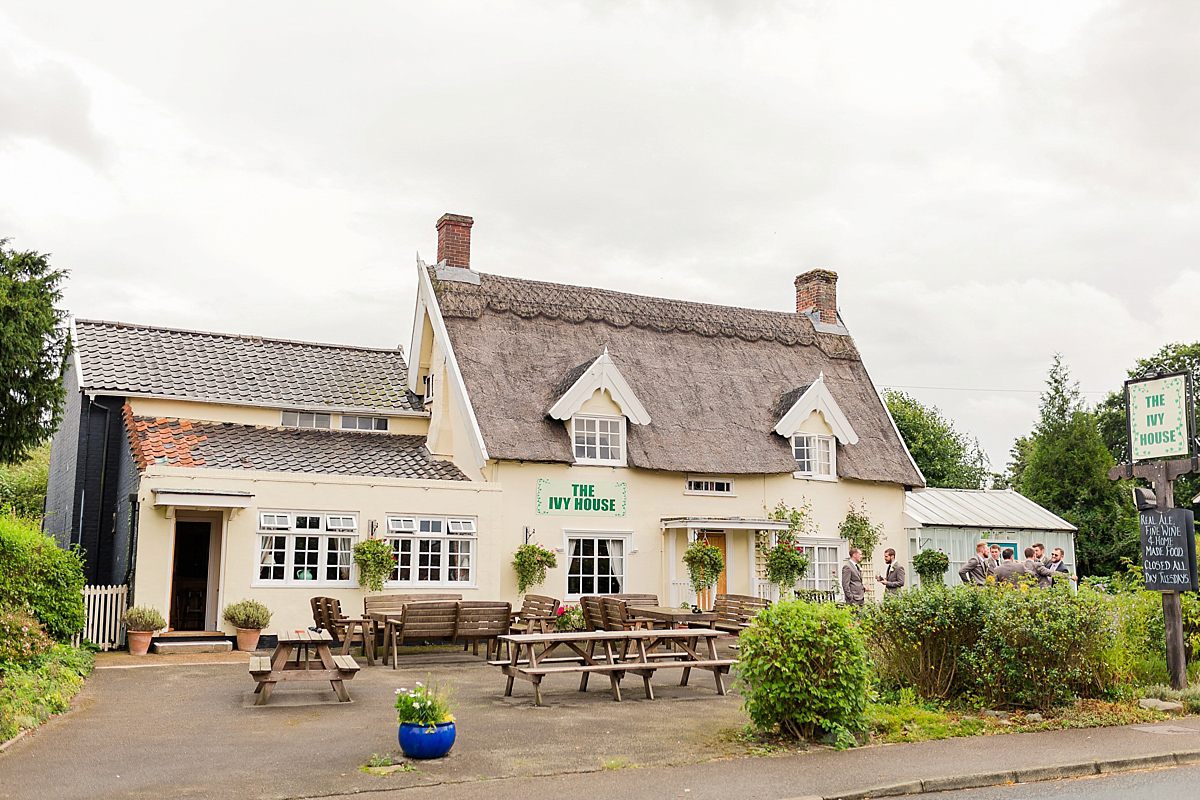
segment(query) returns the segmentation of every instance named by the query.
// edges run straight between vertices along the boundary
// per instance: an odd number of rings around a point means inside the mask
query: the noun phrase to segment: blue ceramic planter
[[[444,757],[453,746],[456,735],[455,723],[449,722],[430,727],[412,723],[400,723],[398,733],[399,745],[406,756],[415,759],[429,759]]]

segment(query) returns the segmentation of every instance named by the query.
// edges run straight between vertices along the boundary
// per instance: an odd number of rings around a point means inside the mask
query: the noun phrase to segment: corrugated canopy
[[[934,488],[927,488],[906,492],[905,514],[907,522],[913,526],[957,527],[1075,531],[1075,526],[1013,490],[973,490]]]

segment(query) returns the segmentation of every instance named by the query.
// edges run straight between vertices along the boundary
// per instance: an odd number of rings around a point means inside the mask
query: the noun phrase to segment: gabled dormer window
[[[797,466],[795,473],[797,477],[809,477],[817,479],[836,480],[836,441],[833,436],[799,433],[792,437],[793,451]]]
[[[626,465],[625,440],[625,418],[576,415],[571,420],[574,449],[575,462],[579,464],[622,466]]]

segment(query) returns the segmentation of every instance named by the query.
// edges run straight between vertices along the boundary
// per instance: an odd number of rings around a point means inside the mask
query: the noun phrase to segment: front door
[[[211,526],[209,522],[177,520],[175,528],[174,559],[172,575],[171,605],[168,625],[174,630],[205,630],[208,605],[209,563]]]
[[[707,540],[710,545],[719,548],[726,564],[726,569],[721,572],[716,587],[716,594],[727,594],[728,554],[726,544],[726,536],[724,532],[716,533],[709,532],[706,535]]]

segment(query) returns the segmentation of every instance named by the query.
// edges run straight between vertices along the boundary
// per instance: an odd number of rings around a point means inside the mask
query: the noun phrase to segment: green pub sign
[[[537,515],[591,516],[622,517],[626,514],[627,495],[626,482],[574,481],[539,478],[537,486]]]
[[[1133,462],[1156,458],[1185,456],[1189,455],[1188,418],[1188,377],[1185,372],[1152,379],[1126,382],[1131,453]]]

